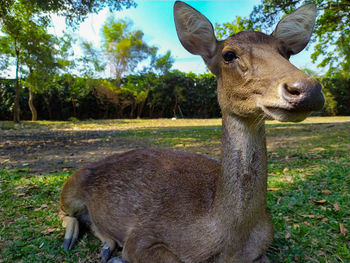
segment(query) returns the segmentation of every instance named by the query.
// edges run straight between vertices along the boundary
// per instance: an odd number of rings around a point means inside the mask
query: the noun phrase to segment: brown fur
[[[218,77],[218,98],[223,113],[222,136],[222,158],[220,162],[200,155],[162,149],[142,149],[111,156],[103,160],[86,166],[71,176],[63,186],[61,197],[61,217],[67,227],[64,248],[69,249],[74,245],[77,234],[77,218],[90,224],[93,233],[105,243],[102,253],[103,259],[107,260],[116,243],[123,247],[122,257],[132,263],[236,263],[269,262],[265,253],[273,238],[272,221],[266,207],[267,173],[267,160],[264,123],[264,119],[273,118],[285,121],[301,121],[313,110],[319,109],[323,104],[323,97],[318,83],[290,64],[288,60],[290,47],[283,40],[257,32],[242,32],[220,42],[215,40],[210,22],[202,15],[184,3],[178,2],[175,5],[175,22],[181,43],[192,53],[201,55],[208,66]],[[228,63],[223,60],[222,54],[228,51],[234,51],[238,58]]]

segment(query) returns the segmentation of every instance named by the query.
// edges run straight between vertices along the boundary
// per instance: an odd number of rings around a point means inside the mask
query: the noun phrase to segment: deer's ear
[[[293,12],[282,19],[278,24],[272,34],[275,37],[285,42],[293,53],[294,54],[298,53],[305,48],[309,41],[313,30],[317,13],[316,6],[313,4],[308,4],[303,6],[302,6]]]
[[[177,33],[180,41],[187,51],[188,50],[191,54],[201,55],[206,62],[215,54],[216,46],[217,41],[215,37],[213,27],[209,20],[199,12],[190,6],[185,3],[178,1],[176,1],[174,5],[174,19]]]

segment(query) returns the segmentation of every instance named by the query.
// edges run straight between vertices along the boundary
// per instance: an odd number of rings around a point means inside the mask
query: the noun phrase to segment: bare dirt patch
[[[118,132],[109,130],[105,131],[101,130],[95,131],[48,131],[44,132],[33,130],[29,133],[23,133],[23,131],[12,130],[2,134],[0,133],[1,142],[0,153],[0,167],[9,169],[14,168],[24,168],[36,173],[58,172],[64,170],[74,170],[86,163],[96,161],[114,153],[119,153],[136,148],[148,146],[146,142],[140,139],[119,137]]]

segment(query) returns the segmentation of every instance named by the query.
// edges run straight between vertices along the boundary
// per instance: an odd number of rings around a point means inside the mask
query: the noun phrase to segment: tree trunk
[[[29,96],[28,103],[30,110],[32,114],[32,121],[36,121],[37,119],[37,111],[34,105],[33,100],[34,95],[31,88],[29,88]]]
[[[51,95],[45,96],[45,100],[44,98],[46,104],[49,118],[49,120],[52,120],[53,118],[52,112],[52,108],[50,103],[51,101]]]
[[[135,106],[136,108],[135,103],[132,103],[131,105],[131,109],[129,117],[132,118],[133,118],[134,114]]]
[[[139,105],[137,113],[137,118],[141,118],[141,115],[143,111],[143,109],[145,105],[146,99],[142,101]]]
[[[75,117],[76,119],[77,115],[76,110],[76,105],[77,99],[72,98],[71,102],[72,100],[73,112],[73,117]]]
[[[19,76],[19,51],[20,50],[16,49],[16,60],[17,58],[16,65],[16,81],[15,92],[14,107],[13,116],[13,120],[15,123],[19,123],[20,121],[20,107],[19,103],[20,93]]]

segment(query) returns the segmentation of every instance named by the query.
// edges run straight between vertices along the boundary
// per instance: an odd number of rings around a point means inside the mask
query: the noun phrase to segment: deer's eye
[[[222,55],[225,62],[228,63],[233,61],[233,60],[237,59],[237,58],[236,54],[232,51],[228,51],[226,52],[222,54],[224,55]]]

